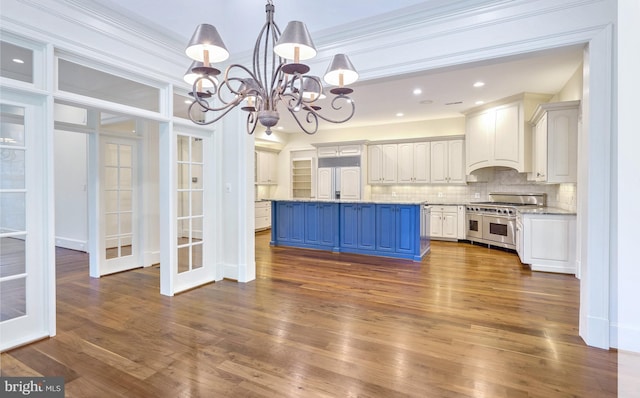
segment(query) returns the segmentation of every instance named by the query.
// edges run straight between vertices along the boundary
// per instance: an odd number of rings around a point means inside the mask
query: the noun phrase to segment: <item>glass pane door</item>
[[[136,215],[134,200],[136,195],[135,166],[136,142],[132,140],[109,138],[104,138],[102,145],[103,150],[102,187],[104,242],[103,251],[104,265],[100,271],[101,275],[139,267],[136,231]]]
[[[37,140],[37,135],[43,131],[37,127],[38,108],[34,106],[19,106],[0,102],[0,351],[49,335],[46,323],[48,306],[44,286],[49,265],[45,256],[46,234],[44,228],[44,190],[46,186],[46,173],[42,172],[43,158],[43,140]]]
[[[2,121],[0,135],[0,204],[1,208],[0,217],[0,322],[12,319],[26,315],[26,251],[28,235],[26,229],[26,200],[27,194],[25,168],[26,147],[24,125],[24,108],[2,106]]]
[[[178,178],[177,185],[177,249],[178,257],[177,261],[179,274],[203,267],[203,229],[204,225],[203,202],[204,197],[203,180],[203,156],[202,139],[188,136],[178,135],[177,150],[177,174]]]

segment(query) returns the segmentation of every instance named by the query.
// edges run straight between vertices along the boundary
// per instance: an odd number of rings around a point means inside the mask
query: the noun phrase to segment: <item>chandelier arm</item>
[[[235,81],[244,82],[244,79],[237,77],[229,77],[229,72],[235,68],[239,68],[246,72],[252,79],[259,83],[260,87],[264,86],[258,81],[257,77],[253,72],[243,65],[239,64],[231,64],[226,68],[224,78],[222,82],[231,93],[237,95],[242,95],[242,93],[234,89],[230,84],[231,81]]]
[[[263,26],[257,38],[254,46],[253,57],[253,74],[256,80],[260,86],[264,86],[264,82],[262,78],[260,67],[260,47],[263,37],[268,30],[269,24],[268,19]]]
[[[343,123],[349,120],[354,116],[355,112],[355,103],[348,95],[339,94],[331,101],[331,105],[334,110],[338,110],[342,109],[342,106],[337,106],[335,105],[338,100],[344,100],[351,105],[351,111],[349,115],[343,119],[332,119],[324,116],[316,111],[312,108],[308,107],[307,111],[316,115],[323,120],[332,123]]]
[[[189,107],[188,112],[190,120],[196,124],[201,125],[207,125],[212,124],[216,122],[222,118],[238,105],[242,101],[235,101],[231,102],[221,108],[214,108],[206,107],[202,108],[205,113],[210,111],[215,112],[223,112],[213,119],[209,121],[200,121],[194,118],[192,114],[193,108],[196,104],[201,104],[197,101],[193,101]],[[206,99],[202,101],[206,103]]]
[[[318,130],[319,123],[318,121],[318,117],[317,113],[308,112],[306,116],[306,121],[308,124],[312,124],[313,128],[308,130],[300,121],[298,116],[298,112],[294,111],[295,110],[287,108],[287,109],[294,119],[298,125],[306,134],[311,135],[315,134]]]
[[[247,133],[251,135],[254,133],[258,122],[258,118],[256,116],[256,112],[250,112],[247,116]]]
[[[297,72],[292,78],[290,83],[286,84],[291,87],[291,92],[287,93],[283,91],[283,93],[278,93],[278,99],[285,103],[289,112],[299,110],[301,105],[306,101],[304,101],[303,92],[304,94],[302,80]],[[295,90],[294,85],[296,80],[300,80],[300,88]],[[288,97],[288,101],[286,100]]]
[[[208,100],[204,99],[210,97],[217,94],[218,88],[214,81],[211,77],[207,76],[201,76],[194,80],[192,87],[192,94],[194,98],[194,103],[196,102],[200,105],[202,109],[209,110],[216,110],[209,106]],[[206,94],[205,98],[200,96],[201,92],[197,89],[202,85],[198,84],[204,80],[206,80],[212,83],[213,87],[213,93],[211,90],[207,90],[204,94]]]
[[[229,102],[221,101],[224,105],[219,108],[216,108],[209,105],[209,101],[206,100],[205,97],[200,97],[199,93],[195,93],[193,102],[190,106],[190,108],[196,104],[200,106],[201,110],[205,112],[211,111],[212,112],[216,112],[223,111],[238,105],[242,101],[237,98]],[[207,92],[210,93],[210,91]]]

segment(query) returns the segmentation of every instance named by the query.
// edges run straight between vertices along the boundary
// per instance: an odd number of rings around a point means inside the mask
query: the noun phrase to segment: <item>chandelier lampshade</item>
[[[336,54],[333,59],[324,77],[325,80],[328,84],[342,87],[354,83],[359,78],[358,74],[349,59],[345,54]]]
[[[193,87],[191,94],[194,98],[189,108],[189,117],[195,124],[204,125],[215,123],[237,106],[247,113],[247,132],[252,135],[258,123],[264,126],[266,134],[271,134],[271,129],[280,122],[280,111],[289,112],[300,129],[308,134],[316,134],[320,120],[335,123],[343,123],[351,119],[355,112],[355,102],[347,95],[354,91],[346,86],[356,81],[359,75],[346,55],[340,53],[334,57],[324,78],[325,82],[336,87],[330,90],[333,96],[327,109],[338,114],[334,119],[319,112],[323,109],[316,103],[326,98],[322,81],[318,76],[307,75],[311,67],[301,62],[316,57],[317,52],[306,25],[299,21],[290,21],[282,34],[274,19],[275,8],[271,0],[266,0],[266,21],[259,33],[254,46],[252,67],[235,64],[228,65],[220,81],[214,77],[222,72],[211,65],[224,61],[230,56],[216,28],[208,24],[198,25],[186,49],[186,54],[194,61],[183,78]]]
[[[194,60],[205,63],[205,66],[209,66],[208,63],[215,63],[224,61],[229,58],[229,53],[216,28],[209,24],[201,24],[196,29],[185,51],[187,55]]]
[[[306,26],[303,22],[297,21],[290,21],[278,41],[274,47],[274,52],[281,57],[298,63],[300,61],[310,59],[316,56],[317,52]]]

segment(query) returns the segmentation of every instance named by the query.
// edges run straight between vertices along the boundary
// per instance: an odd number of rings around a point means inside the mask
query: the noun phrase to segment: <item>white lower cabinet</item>
[[[519,216],[522,222],[516,229],[516,243],[517,251],[522,263],[529,264],[533,271],[540,271],[572,274],[576,274],[576,216],[572,214],[525,214]]]
[[[431,210],[430,227],[430,239],[453,240],[458,240],[458,206],[430,206]]]
[[[271,201],[256,201],[255,204],[255,230],[258,231],[267,229],[271,228]]]

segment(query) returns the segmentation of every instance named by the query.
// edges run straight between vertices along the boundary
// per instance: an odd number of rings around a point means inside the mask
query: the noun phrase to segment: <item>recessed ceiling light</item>
[[[284,129],[283,126],[278,126],[277,129],[279,130],[283,130]]]
[[[21,64],[24,64],[24,60],[17,58],[15,58],[11,60],[15,63]]]
[[[191,104],[192,101],[188,100],[184,100],[184,103],[187,104]]]
[[[417,88],[413,90],[413,94],[416,95],[418,95],[422,94],[422,90],[419,88]]]
[[[398,117],[400,117],[405,116],[403,115],[405,114],[400,112],[395,115]]]
[[[481,101],[476,101],[475,103],[476,105],[480,105],[484,104],[484,101],[483,101],[479,100]]]
[[[485,83],[481,81],[478,81],[473,84],[473,87],[482,87],[486,84]]]

